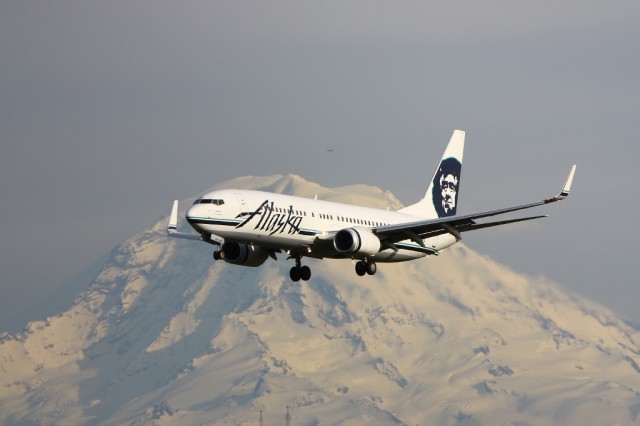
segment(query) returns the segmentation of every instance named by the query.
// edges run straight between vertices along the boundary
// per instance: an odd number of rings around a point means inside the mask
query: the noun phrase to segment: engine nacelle
[[[222,260],[232,264],[252,267],[256,267],[261,265],[265,262],[269,255],[267,250],[263,247],[250,245],[244,243],[226,242],[223,243],[220,251]]]
[[[378,237],[367,228],[357,227],[343,229],[337,232],[333,241],[334,247],[340,254],[354,254],[372,256],[378,253],[381,247],[381,243]]]

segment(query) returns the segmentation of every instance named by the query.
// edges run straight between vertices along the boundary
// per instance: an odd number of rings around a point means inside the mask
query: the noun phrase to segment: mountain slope
[[[351,261],[304,261],[312,267],[314,277],[307,283],[291,283],[287,275],[292,262],[268,260],[261,268],[245,268],[211,261],[211,245],[165,237],[166,218],[151,227],[120,245],[86,292],[79,295],[70,309],[44,321],[31,322],[21,334],[3,336],[0,342],[0,422],[11,424],[258,424],[261,413],[265,424],[282,423],[288,408],[293,424],[640,424],[640,332],[599,305],[570,294],[543,279],[522,276],[460,244],[438,256],[402,264],[381,264],[375,277],[356,277]],[[401,205],[390,193],[359,185],[330,190],[296,176],[242,177],[218,186],[272,190],[310,197],[395,208]]]

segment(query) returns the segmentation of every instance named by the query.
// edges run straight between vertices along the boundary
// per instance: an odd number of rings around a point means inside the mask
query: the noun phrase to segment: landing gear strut
[[[355,263],[355,270],[358,276],[363,276],[366,274],[370,275],[374,275],[377,271],[377,264],[373,261],[366,260],[362,260]]]
[[[310,280],[311,274],[311,269],[307,266],[301,266],[301,256],[296,256],[298,257],[294,257],[296,262],[296,266],[292,267],[290,270],[290,277],[292,281],[297,282],[301,280],[306,281]]]

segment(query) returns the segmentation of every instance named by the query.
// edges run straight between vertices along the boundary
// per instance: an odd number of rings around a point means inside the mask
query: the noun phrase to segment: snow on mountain
[[[294,283],[287,278],[291,262],[269,260],[260,268],[245,268],[211,260],[212,247],[202,243],[166,238],[164,219],[118,246],[90,287],[63,313],[29,324],[21,334],[0,336],[0,424],[59,424],[156,425],[243,424],[282,424],[288,411],[291,424],[320,425],[413,424],[639,424],[640,416],[640,331],[599,305],[569,293],[543,278],[525,277],[460,244],[438,256],[401,264],[380,264],[376,277],[357,277],[350,261],[320,261],[305,259],[314,272],[311,281]],[[401,205],[389,192],[362,185],[328,189],[292,175],[234,179],[217,187],[263,189],[395,209]]]

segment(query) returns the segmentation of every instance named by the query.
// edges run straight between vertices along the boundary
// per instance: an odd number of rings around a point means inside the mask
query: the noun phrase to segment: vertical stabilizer
[[[465,131],[455,129],[440,162],[423,198],[415,204],[400,210],[400,212],[427,219],[449,216],[455,216],[458,204],[458,198],[460,187],[461,172],[465,135]]]

